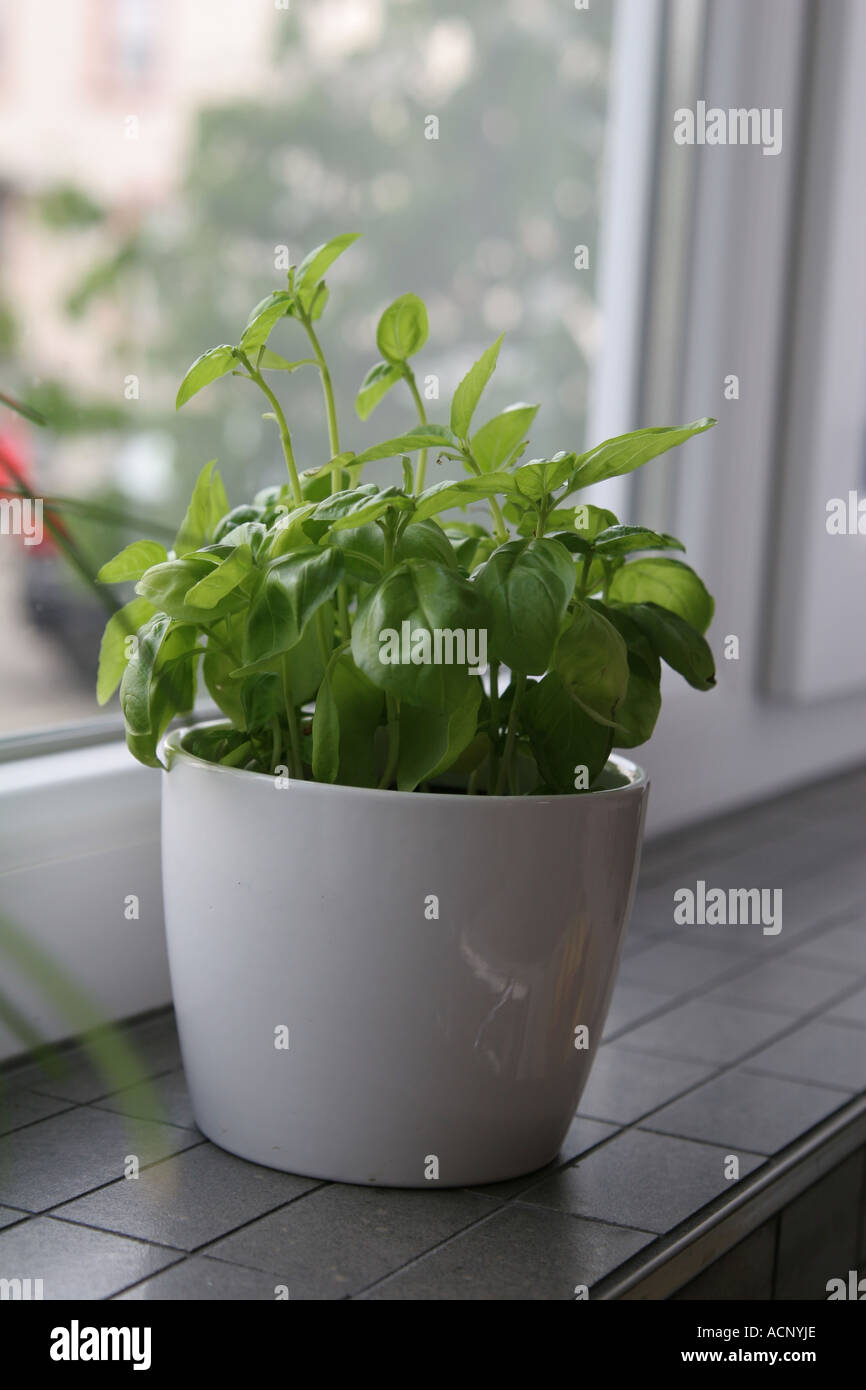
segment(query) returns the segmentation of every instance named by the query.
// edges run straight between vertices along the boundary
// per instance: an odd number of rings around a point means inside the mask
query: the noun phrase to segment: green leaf
[[[207,625],[231,612],[243,608],[247,602],[243,596],[230,591],[208,606],[189,603],[187,593],[219,565],[215,556],[212,560],[199,556],[190,555],[180,559],[164,562],[146,571],[136,586],[136,593],[147,599],[158,610],[179,621]]]
[[[205,386],[232,370],[236,362],[236,350],[231,345],[221,344],[210,349],[195,360],[185,375],[179,387],[176,399],[176,409],[180,409],[189,399]]]
[[[402,531],[397,541],[395,552],[397,560],[411,559],[430,560],[449,568],[457,568],[457,563],[454,549],[449,539],[439,524],[431,519],[417,521],[413,518]]]
[[[464,700],[470,680],[470,656],[478,653],[479,634],[489,627],[489,610],[477,588],[455,571],[429,561],[409,560],[399,563],[360,604],[352,632],[352,654],[357,665],[376,686],[411,704],[442,711],[451,710]],[[424,634],[413,641],[413,632]]]
[[[135,634],[154,614],[154,607],[145,599],[139,597],[126,604],[109,618],[105,628],[100,646],[97,679],[97,701],[103,706],[113,694],[121,680],[127,665],[128,653],[127,639]]]
[[[676,538],[665,533],[660,533],[637,526],[623,525],[617,524],[602,531],[595,537],[594,546],[596,553],[606,559],[616,559],[634,551],[666,549],[674,549],[685,550],[685,546]]]
[[[319,282],[330,267],[343,252],[359,238],[359,233],[338,235],[312,250],[303,260],[298,267],[294,279],[294,291],[305,308],[309,308]]]
[[[465,699],[453,709],[439,713],[405,704],[401,706],[400,719],[397,785],[399,791],[412,791],[420,783],[439,775],[450,768],[475,737],[482,694],[481,682],[476,678],[471,681]]]
[[[255,364],[260,369],[269,369],[293,372],[304,365],[318,366],[316,359],[312,358],[290,361],[266,347],[257,355]]]
[[[569,482],[570,492],[608,478],[628,473],[661,454],[710,428],[717,422],[713,418],[706,417],[692,423],[679,427],[653,427],[642,429],[609,439],[579,457]]]
[[[340,552],[332,548],[311,547],[281,558],[271,566],[249,606],[244,642],[244,664],[248,665],[267,660],[291,650],[298,642],[307,623],[319,607],[332,596],[343,574],[343,561]]]
[[[460,382],[455,392],[452,400],[450,422],[453,433],[460,439],[468,438],[472,417],[482,393],[496,366],[499,352],[504,335],[501,335],[482,355]]]
[[[407,293],[397,298],[383,313],[378,324],[376,338],[378,348],[384,358],[391,363],[403,363],[426,343],[429,331],[427,310],[422,300],[413,293]]]
[[[506,466],[525,439],[540,406],[518,402],[509,406],[500,414],[494,417],[481,427],[471,439],[470,449],[475,460],[485,473]]]
[[[574,590],[576,574],[574,563],[565,548],[553,539],[510,541],[498,548],[477,573],[475,584],[489,604],[492,616],[489,644],[491,654],[512,669],[525,674],[542,674],[549,666],[567,608]]]
[[[619,524],[617,518],[612,511],[589,504],[579,504],[573,509],[564,509],[572,514],[572,519],[570,523],[578,534],[591,541],[604,530],[609,529]],[[551,514],[551,519],[557,514],[555,512]]]
[[[163,545],[153,541],[141,540],[128,545],[100,568],[96,577],[100,582],[111,583],[136,580],[150,567],[168,558],[168,553]]]
[[[252,310],[240,341],[240,349],[249,356],[265,344],[276,322],[288,313],[293,303],[293,296],[285,291],[278,291],[270,294],[260,301]]]
[[[570,697],[592,718],[613,728],[617,709],[625,695],[629,676],[626,644],[617,629],[596,609],[584,602],[577,602],[571,622],[559,638],[554,657],[554,667]]]
[[[194,584],[186,593],[185,603],[207,609],[215,607],[224,597],[238,587],[249,575],[254,567],[250,548],[245,544],[232,549],[230,554],[215,568]]]
[[[390,509],[405,511],[412,510],[414,503],[401,489],[393,486],[380,490],[373,484],[365,484],[360,487],[333,494],[319,505],[313,515],[313,520],[331,523],[331,531],[357,527],[373,520]]]
[[[220,521],[230,510],[220,474],[215,468],[216,460],[211,460],[201,471],[195,483],[191,499],[174,543],[175,554],[179,557],[199,548],[214,539]]]
[[[714,610],[714,601],[697,574],[686,563],[667,557],[649,557],[627,563],[614,573],[608,594],[609,600],[621,603],[653,603],[676,613],[687,623],[701,633],[705,633],[711,621]]]
[[[375,740],[376,730],[383,718],[385,703],[383,691],[373,685],[355,664],[347,646],[335,651],[328,665],[317,697],[312,726],[313,748],[312,758],[313,772],[317,781],[354,786],[373,787],[378,781]]]
[[[423,448],[454,447],[455,442],[450,431],[444,426],[432,424],[417,425],[405,434],[372,446],[354,457],[353,466],[363,464],[381,459],[394,457]]]
[[[207,689],[215,703],[237,729],[245,728],[244,708],[241,697],[242,685],[236,680],[232,679],[232,674],[237,665],[235,658],[222,648],[209,642],[202,663],[202,674]]]
[[[355,402],[357,415],[365,421],[376,406],[395,383],[402,379],[403,373],[400,367],[386,362],[378,362],[367,372]]]
[[[128,661],[121,683],[120,695],[130,749],[139,760],[157,767],[156,746],[172,717],[191,708],[194,696],[194,667],[191,660],[185,673],[178,664],[190,656],[196,637],[194,626],[176,623],[160,612],[139,631],[137,649]]]
[[[714,661],[711,650],[702,635],[678,614],[651,602],[625,605],[625,611],[641,628],[648,638],[658,656],[683,676],[690,685],[699,690],[709,690],[716,684]]]
[[[602,771],[609,757],[613,740],[613,731],[594,720],[569,694],[558,673],[550,672],[539,682],[529,682],[520,707],[521,724],[527,733],[541,776],[546,784],[559,793],[575,793],[578,768],[587,767],[587,779],[590,785]]]
[[[516,490],[512,474],[492,473],[477,477],[471,477],[455,481],[443,481],[424,490],[417,498],[414,519],[420,521],[454,507],[462,507],[473,501],[499,494],[510,495]]]
[[[556,490],[568,477],[573,465],[574,454],[560,453],[548,460],[532,460],[518,468],[513,475],[520,494],[535,501],[540,501],[543,497]]]

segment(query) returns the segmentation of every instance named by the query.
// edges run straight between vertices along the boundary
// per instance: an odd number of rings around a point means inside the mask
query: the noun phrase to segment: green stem
[[[264,379],[245,354],[241,354],[241,358],[251,378],[260,388],[270,403],[277,422],[284,454],[287,465],[293,497],[296,506],[303,505],[303,497],[293,451],[289,429],[284,413],[277,398]]]
[[[284,699],[290,739],[292,760],[292,775],[298,780],[304,780],[303,761],[299,727],[292,694],[289,665],[290,657],[287,653],[282,659],[282,672]]]
[[[252,744],[248,739],[229,753],[224,756],[220,761],[221,765],[229,767],[235,767],[246,760],[252,750]]]
[[[490,742],[491,746],[489,758],[488,786],[491,793],[497,781],[498,769],[498,760],[497,743],[499,736],[500,725],[499,702],[499,673],[500,665],[497,660],[491,660],[489,669],[490,677]]]
[[[339,434],[333,386],[327,362],[316,334],[309,319],[305,317],[303,324],[309,338],[320,373],[326,410],[330,453],[332,458],[340,454]],[[332,473],[332,493],[341,490],[343,484],[342,471]]]
[[[510,793],[515,794],[516,781],[513,763],[515,752],[519,705],[526,683],[526,676],[515,674],[514,679],[515,686],[510,713],[504,753],[495,788],[495,795],[501,795],[504,791],[507,779]]]
[[[499,544],[503,544],[508,541],[509,533],[502,512],[496,499],[491,496],[488,500],[494,523],[494,533]],[[482,476],[482,470],[466,445],[463,449],[464,457],[469,465],[472,472],[477,476]]]
[[[388,730],[388,754],[386,766],[379,784],[379,789],[385,789],[390,786],[396,773],[399,754],[399,702],[396,697],[386,693],[387,724]]]
[[[405,377],[417,409],[419,424],[427,424],[427,418],[423,401],[418,390],[414,374],[409,366],[405,363]],[[424,449],[420,451],[414,485],[414,495],[420,494],[424,487],[428,450]]]
[[[280,755],[282,744],[282,734],[278,717],[275,713],[271,718],[272,738],[272,754],[271,759],[272,769],[275,769],[280,763]]]
[[[326,410],[329,444],[331,458],[336,457],[340,452],[339,432],[335,398],[329,367],[315,331],[309,318],[304,318],[303,324],[313,350],[320,374]],[[341,580],[337,590],[338,617],[341,641],[348,641],[351,635],[348,608],[348,592],[345,582]],[[344,477],[342,469],[331,473],[331,495],[339,491],[344,487]]]

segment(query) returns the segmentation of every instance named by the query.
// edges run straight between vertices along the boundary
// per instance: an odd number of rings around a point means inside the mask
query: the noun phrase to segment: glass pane
[[[0,734],[94,716],[93,676],[105,609],[85,577],[129,540],[144,534],[170,545],[196,473],[217,456],[233,506],[285,473],[276,433],[250,384],[226,377],[176,415],[173,400],[182,371],[207,346],[237,340],[252,305],[285,282],[285,264],[340,231],[360,231],[364,237],[330,272],[331,299],[321,326],[339,396],[343,447],[358,449],[414,424],[413,402],[396,389],[363,424],[352,405],[363,375],[377,359],[375,324],[386,302],[411,289],[430,306],[430,342],[418,362],[431,419],[446,421],[449,396],[473,359],[503,331],[508,335],[486,405],[489,415],[516,399],[543,403],[530,444],[532,454],[581,446],[598,317],[594,294],[612,7],[597,0],[587,9],[551,0],[478,0],[470,7],[433,0],[307,0],[301,5],[182,0],[72,0],[64,6],[5,6],[0,62],[0,388],[43,412],[45,428],[0,409],[0,653]],[[300,467],[313,467],[329,457],[321,394],[315,371],[307,368],[276,383],[292,427]],[[291,359],[307,355],[298,327],[286,319],[273,334],[270,346]],[[45,504],[28,515],[28,490]]]

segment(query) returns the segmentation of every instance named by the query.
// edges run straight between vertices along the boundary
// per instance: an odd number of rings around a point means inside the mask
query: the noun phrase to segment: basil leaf
[[[464,439],[468,437],[472,417],[482,393],[496,366],[499,352],[504,335],[501,335],[482,355],[460,382],[452,398],[450,421],[451,429],[458,438]]]
[[[558,673],[551,671],[539,682],[529,682],[520,707],[521,724],[527,733],[542,779],[554,790],[563,794],[574,792],[578,767],[586,767],[590,785],[603,770],[610,755],[613,739],[613,731],[596,721],[572,699]]]
[[[97,701],[103,706],[113,694],[121,680],[128,662],[127,639],[135,634],[155,613],[153,606],[144,598],[139,597],[126,604],[109,618],[104,631],[100,646],[97,679]]]
[[[451,767],[475,737],[482,694],[481,681],[473,679],[463,700],[454,708],[441,713],[406,705],[401,707],[397,780],[398,791],[412,791],[420,783],[439,775]]]
[[[678,614],[651,602],[626,605],[625,611],[641,628],[648,638],[658,656],[683,676],[690,685],[699,690],[710,690],[716,683],[714,661],[711,650],[702,635]]]
[[[294,291],[304,308],[309,308],[319,283],[329,268],[344,251],[358,239],[359,233],[338,235],[309,252],[297,268],[294,279]]]
[[[618,558],[635,551],[647,550],[674,549],[685,550],[685,546],[676,538],[666,533],[660,533],[637,526],[618,525],[607,528],[596,535],[594,542],[594,550],[605,559]]]
[[[713,418],[706,417],[681,427],[650,427],[609,439],[578,457],[569,481],[569,491],[571,492],[602,480],[630,472],[663,453],[710,428],[717,422]]]
[[[614,575],[608,591],[609,600],[621,603],[652,603],[672,611],[700,633],[705,633],[711,621],[714,610],[714,601],[697,574],[686,563],[667,557],[649,557],[624,564]]]
[[[248,545],[239,545],[231,551],[225,559],[189,589],[185,597],[185,604],[207,608],[213,608],[228,594],[238,587],[250,574],[253,569],[253,562],[251,550]]]
[[[478,430],[472,438],[470,448],[474,458],[483,471],[488,472],[508,464],[525,438],[540,407],[519,402],[507,407],[505,411],[490,420]]]
[[[416,500],[414,517],[417,522],[446,510],[459,506],[466,506],[469,502],[500,494],[510,495],[516,489],[512,475],[504,473],[492,473],[477,477],[466,478],[456,481],[444,481],[434,485],[422,492]]]
[[[247,354],[253,353],[265,344],[276,322],[290,311],[293,303],[293,296],[285,291],[279,291],[268,295],[255,306],[250,315],[240,341],[240,349]]]
[[[175,554],[179,557],[199,548],[214,539],[219,523],[230,510],[222,480],[215,466],[216,460],[212,460],[203,467],[195,483],[191,499],[174,543]]]
[[[343,574],[342,555],[333,548],[311,547],[282,558],[273,563],[249,605],[244,640],[244,665],[249,666],[290,651],[299,641],[304,628],[317,609],[332,596]]]
[[[388,363],[401,364],[423,347],[429,335],[428,317],[426,307],[421,299],[413,293],[407,293],[397,298],[383,313],[378,323],[376,339],[379,350]]]
[[[230,345],[222,344],[210,349],[196,359],[187,371],[178,390],[176,400],[176,409],[180,409],[189,399],[205,386],[232,370],[236,361],[236,349]]]
[[[365,420],[369,417],[375,407],[395,383],[402,379],[403,374],[401,368],[388,362],[377,362],[367,373],[356,398],[356,411],[360,419]]]
[[[577,602],[569,625],[559,637],[554,656],[554,667],[569,695],[592,719],[613,728],[617,709],[625,695],[629,675],[626,644],[617,629],[596,609],[584,602]]]
[[[314,776],[318,781],[352,786],[373,787],[378,781],[375,736],[384,714],[385,701],[383,692],[368,680],[355,664],[348,647],[341,647],[333,655],[326,669],[317,698],[312,725],[312,763]]]
[[[191,555],[154,566],[143,575],[136,585],[136,593],[149,600],[156,609],[179,621],[205,625],[245,606],[246,599],[231,591],[209,606],[197,605],[186,600],[188,592],[218,566],[218,561]]]
[[[376,686],[411,704],[444,712],[464,700],[470,683],[469,658],[473,637],[485,642],[490,611],[476,587],[456,572],[429,561],[409,560],[396,565],[360,604],[352,632],[352,654],[357,665]],[[414,632],[425,634],[413,642]],[[438,631],[440,651],[435,650]]]
[[[111,583],[136,580],[150,567],[168,559],[168,553],[161,544],[148,540],[140,540],[128,545],[100,568],[96,577],[101,582]]]
[[[575,585],[576,573],[574,564],[565,548],[553,539],[512,541],[500,546],[478,572],[474,583],[490,605],[492,624],[489,640],[491,654],[513,670],[530,674],[541,674],[548,668]]]
[[[453,447],[455,442],[451,433],[446,427],[433,424],[423,424],[415,427],[405,434],[371,447],[354,457],[352,466],[363,464],[381,459],[394,457],[423,448]]]

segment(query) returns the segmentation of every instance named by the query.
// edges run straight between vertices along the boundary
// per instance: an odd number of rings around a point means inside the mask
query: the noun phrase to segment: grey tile
[[[591,1218],[664,1234],[677,1224],[736,1184],[724,1177],[729,1149],[639,1130],[630,1130],[525,1193],[521,1200]],[[739,1152],[741,1179],[764,1161],[762,1157]]]
[[[710,1001],[730,1001],[798,1016],[815,1011],[850,987],[850,977],[843,971],[811,963],[805,963],[782,956],[745,969],[743,973],[717,986],[704,997]]]
[[[274,1301],[277,1297],[278,1285],[272,1275],[201,1256],[193,1256],[178,1263],[116,1296],[115,1301]]]
[[[149,1082],[120,1091],[95,1103],[100,1108],[125,1114],[169,1123],[185,1128],[196,1129],[191,1100],[183,1071],[176,1070],[156,1078]]]
[[[673,1009],[661,1017],[632,1030],[623,1041],[621,1046],[664,1055],[702,1061],[717,1066],[736,1061],[789,1026],[789,1020],[777,1014],[772,1015],[726,1003],[717,1003],[695,1000]]]
[[[31,1068],[27,1084],[40,1093],[80,1103],[85,1103],[119,1090],[116,1077],[103,1071],[83,1047],[57,1054],[63,1070],[56,1079],[37,1067]],[[137,1064],[145,1076],[155,1076],[182,1065],[173,1014],[118,1030],[130,1049]]]
[[[838,1003],[828,1010],[825,1016],[829,1019],[866,1026],[866,987]]]
[[[781,1213],[776,1273],[775,1299],[826,1300],[828,1280],[841,1277],[847,1283],[849,1270],[855,1267],[857,1252],[857,1215],[863,1178],[863,1151],[853,1155],[801,1195]]]
[[[0,1138],[0,1201],[39,1212],[117,1178],[123,1172],[126,1155],[136,1155],[143,1166],[200,1142],[195,1132],[144,1120],[134,1120],[102,1110],[80,1107],[38,1122]]]
[[[45,1096],[29,1090],[12,1088],[5,1090],[0,1089],[0,1135],[8,1133],[14,1130],[70,1108],[68,1102]]]
[[[607,1039],[637,1025],[648,1017],[668,1007],[673,999],[672,995],[638,987],[621,981],[616,986],[607,1017],[603,1036]]]
[[[5,1228],[17,1222],[28,1218],[29,1213],[15,1210],[5,1207],[0,1207],[0,1229]]]
[[[570,1126],[556,1159],[543,1168],[517,1178],[498,1183],[478,1186],[472,1189],[506,1201],[536,1183],[541,1175],[555,1170],[619,1132],[619,1125],[601,1122],[576,1115]]]
[[[104,1299],[164,1267],[177,1258],[176,1253],[84,1227],[75,1227],[46,1216],[28,1221],[0,1234],[0,1277],[43,1279],[44,1300],[89,1300]]]
[[[58,1208],[56,1216],[190,1251],[318,1186],[317,1181],[254,1165],[206,1143],[143,1171],[136,1181],[123,1179]]]
[[[652,947],[635,959],[624,962],[619,975],[624,982],[650,990],[656,989],[673,994],[679,994],[700,988],[738,968],[729,953],[704,944],[693,944],[676,940],[667,940]]]
[[[579,1114],[616,1123],[629,1124],[707,1078],[715,1068],[710,1066],[674,1059],[651,1056],[625,1050],[617,1045],[605,1045],[598,1051],[589,1081],[580,1103]]]
[[[788,1076],[821,1083],[850,1093],[863,1090],[866,1085],[866,1031],[843,1023],[827,1022],[819,1019],[806,1024],[778,1042],[749,1058],[748,1069],[780,1076]]]
[[[348,1297],[498,1208],[498,1204],[482,1194],[454,1189],[433,1192],[333,1185],[321,1189],[218,1242],[209,1252],[213,1257],[272,1273],[279,1283],[287,1285],[291,1300],[339,1299]]]
[[[787,1145],[844,1103],[845,1097],[837,1091],[780,1078],[764,1076],[739,1069],[726,1073],[655,1113],[644,1122],[644,1128],[752,1152],[770,1155]]]
[[[771,1300],[772,1294],[777,1222],[773,1220],[760,1227],[735,1246],[674,1295],[674,1301]]]
[[[825,962],[866,974],[866,926],[862,920],[842,923],[815,935],[811,935],[797,951],[796,959],[811,959],[818,962]]]
[[[645,1233],[516,1204],[508,1206],[495,1216],[443,1246],[362,1296],[368,1301],[454,1301],[575,1300],[577,1286],[591,1286],[653,1240]]]

